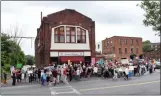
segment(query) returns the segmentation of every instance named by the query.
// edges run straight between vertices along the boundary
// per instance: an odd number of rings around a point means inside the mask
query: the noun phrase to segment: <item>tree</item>
[[[140,54],[139,57],[139,59],[143,59],[143,54]]]
[[[148,40],[147,40],[143,42],[143,48],[142,46],[143,50],[142,48],[143,52],[149,52],[154,50],[152,49],[150,44],[152,43]]]
[[[33,65],[35,63],[34,58],[34,57],[30,55],[26,55],[25,57],[26,63],[26,65]]]
[[[24,64],[25,62],[24,53],[21,49],[20,47],[15,41],[11,40],[9,35],[4,33],[1,33],[1,60],[2,68],[3,70],[8,72],[10,69],[10,67],[11,65],[16,66],[17,62],[18,63]]]
[[[132,60],[137,56],[135,54],[131,54],[130,56],[130,60],[131,58]]]
[[[152,29],[157,32],[156,35],[160,36],[160,32],[161,28],[160,23],[161,25],[161,21],[160,12],[161,14],[160,5],[160,1],[145,0],[144,0],[140,3],[142,4],[137,4],[137,6],[140,6],[145,12],[144,17],[145,15],[145,19],[143,21],[144,25],[147,26],[152,26]]]

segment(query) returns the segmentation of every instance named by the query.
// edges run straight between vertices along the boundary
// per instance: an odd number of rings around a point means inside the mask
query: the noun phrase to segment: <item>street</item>
[[[3,87],[1,88],[1,92],[2,96],[69,96],[73,95],[80,96],[94,96],[92,95],[101,96],[113,96],[118,95],[122,96],[129,95],[127,96],[133,95],[131,96],[140,95],[147,96],[145,95],[152,96],[157,95],[159,96],[160,92],[160,72],[158,69],[155,73],[151,74],[147,73],[143,76],[141,76],[131,77],[130,80],[126,81],[122,78],[117,79],[119,80],[106,79],[98,77],[93,77],[89,80],[84,80],[76,82],[77,81],[73,81],[68,84],[61,84],[54,86],[48,86],[42,87],[42,86],[38,84],[29,85],[23,85],[12,87]]]

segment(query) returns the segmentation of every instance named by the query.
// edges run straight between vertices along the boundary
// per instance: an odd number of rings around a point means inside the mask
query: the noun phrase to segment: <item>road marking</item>
[[[120,85],[107,87],[93,88],[83,89],[78,90],[80,91],[87,91],[98,90],[102,89],[115,88],[124,87],[131,86],[142,85],[154,83],[160,82],[160,80],[156,80],[158,81],[152,81],[140,83],[128,84],[124,85]]]
[[[54,86],[49,88],[54,89],[58,89],[71,87],[72,86],[68,86],[56,87],[54,87]]]
[[[69,91],[67,92],[56,92],[56,94],[63,94],[72,93],[76,93],[73,91]]]

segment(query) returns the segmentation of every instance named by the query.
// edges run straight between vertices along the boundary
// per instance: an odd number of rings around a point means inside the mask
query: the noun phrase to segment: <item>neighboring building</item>
[[[114,36],[110,38],[106,38],[106,39],[102,41],[102,55],[103,53],[106,59],[110,59],[117,60],[123,58],[128,58],[128,60],[131,54],[136,54],[138,57],[141,53],[142,55],[142,38],[136,37],[130,37],[118,36]]]
[[[74,10],[70,9],[66,9],[55,13],[50,14],[46,17],[43,17],[42,21],[41,22],[40,28],[38,28],[37,32],[37,36],[35,42],[35,60],[36,64],[38,67],[45,66],[49,64],[53,64],[54,63],[58,64],[67,63],[69,59],[72,62],[78,62],[83,61],[81,62],[86,62],[90,63],[91,62],[91,58],[95,58],[95,22],[90,18]]]
[[[160,50],[156,50],[158,51],[145,52],[144,55],[144,57],[148,59],[154,59],[159,60],[160,58]]]
[[[155,51],[160,50],[160,43],[151,43],[151,48],[155,50]]]
[[[159,60],[160,58],[160,43],[151,43],[151,48],[155,50],[148,52],[144,52],[144,57],[150,59],[155,59]]]
[[[96,52],[102,54],[102,42],[98,42],[97,44],[96,42]]]

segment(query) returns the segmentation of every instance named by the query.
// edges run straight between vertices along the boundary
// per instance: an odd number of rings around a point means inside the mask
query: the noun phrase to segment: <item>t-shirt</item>
[[[94,73],[97,73],[98,72],[98,68],[96,67],[94,67]]]
[[[77,70],[76,73],[76,75],[80,75],[80,70]]]

